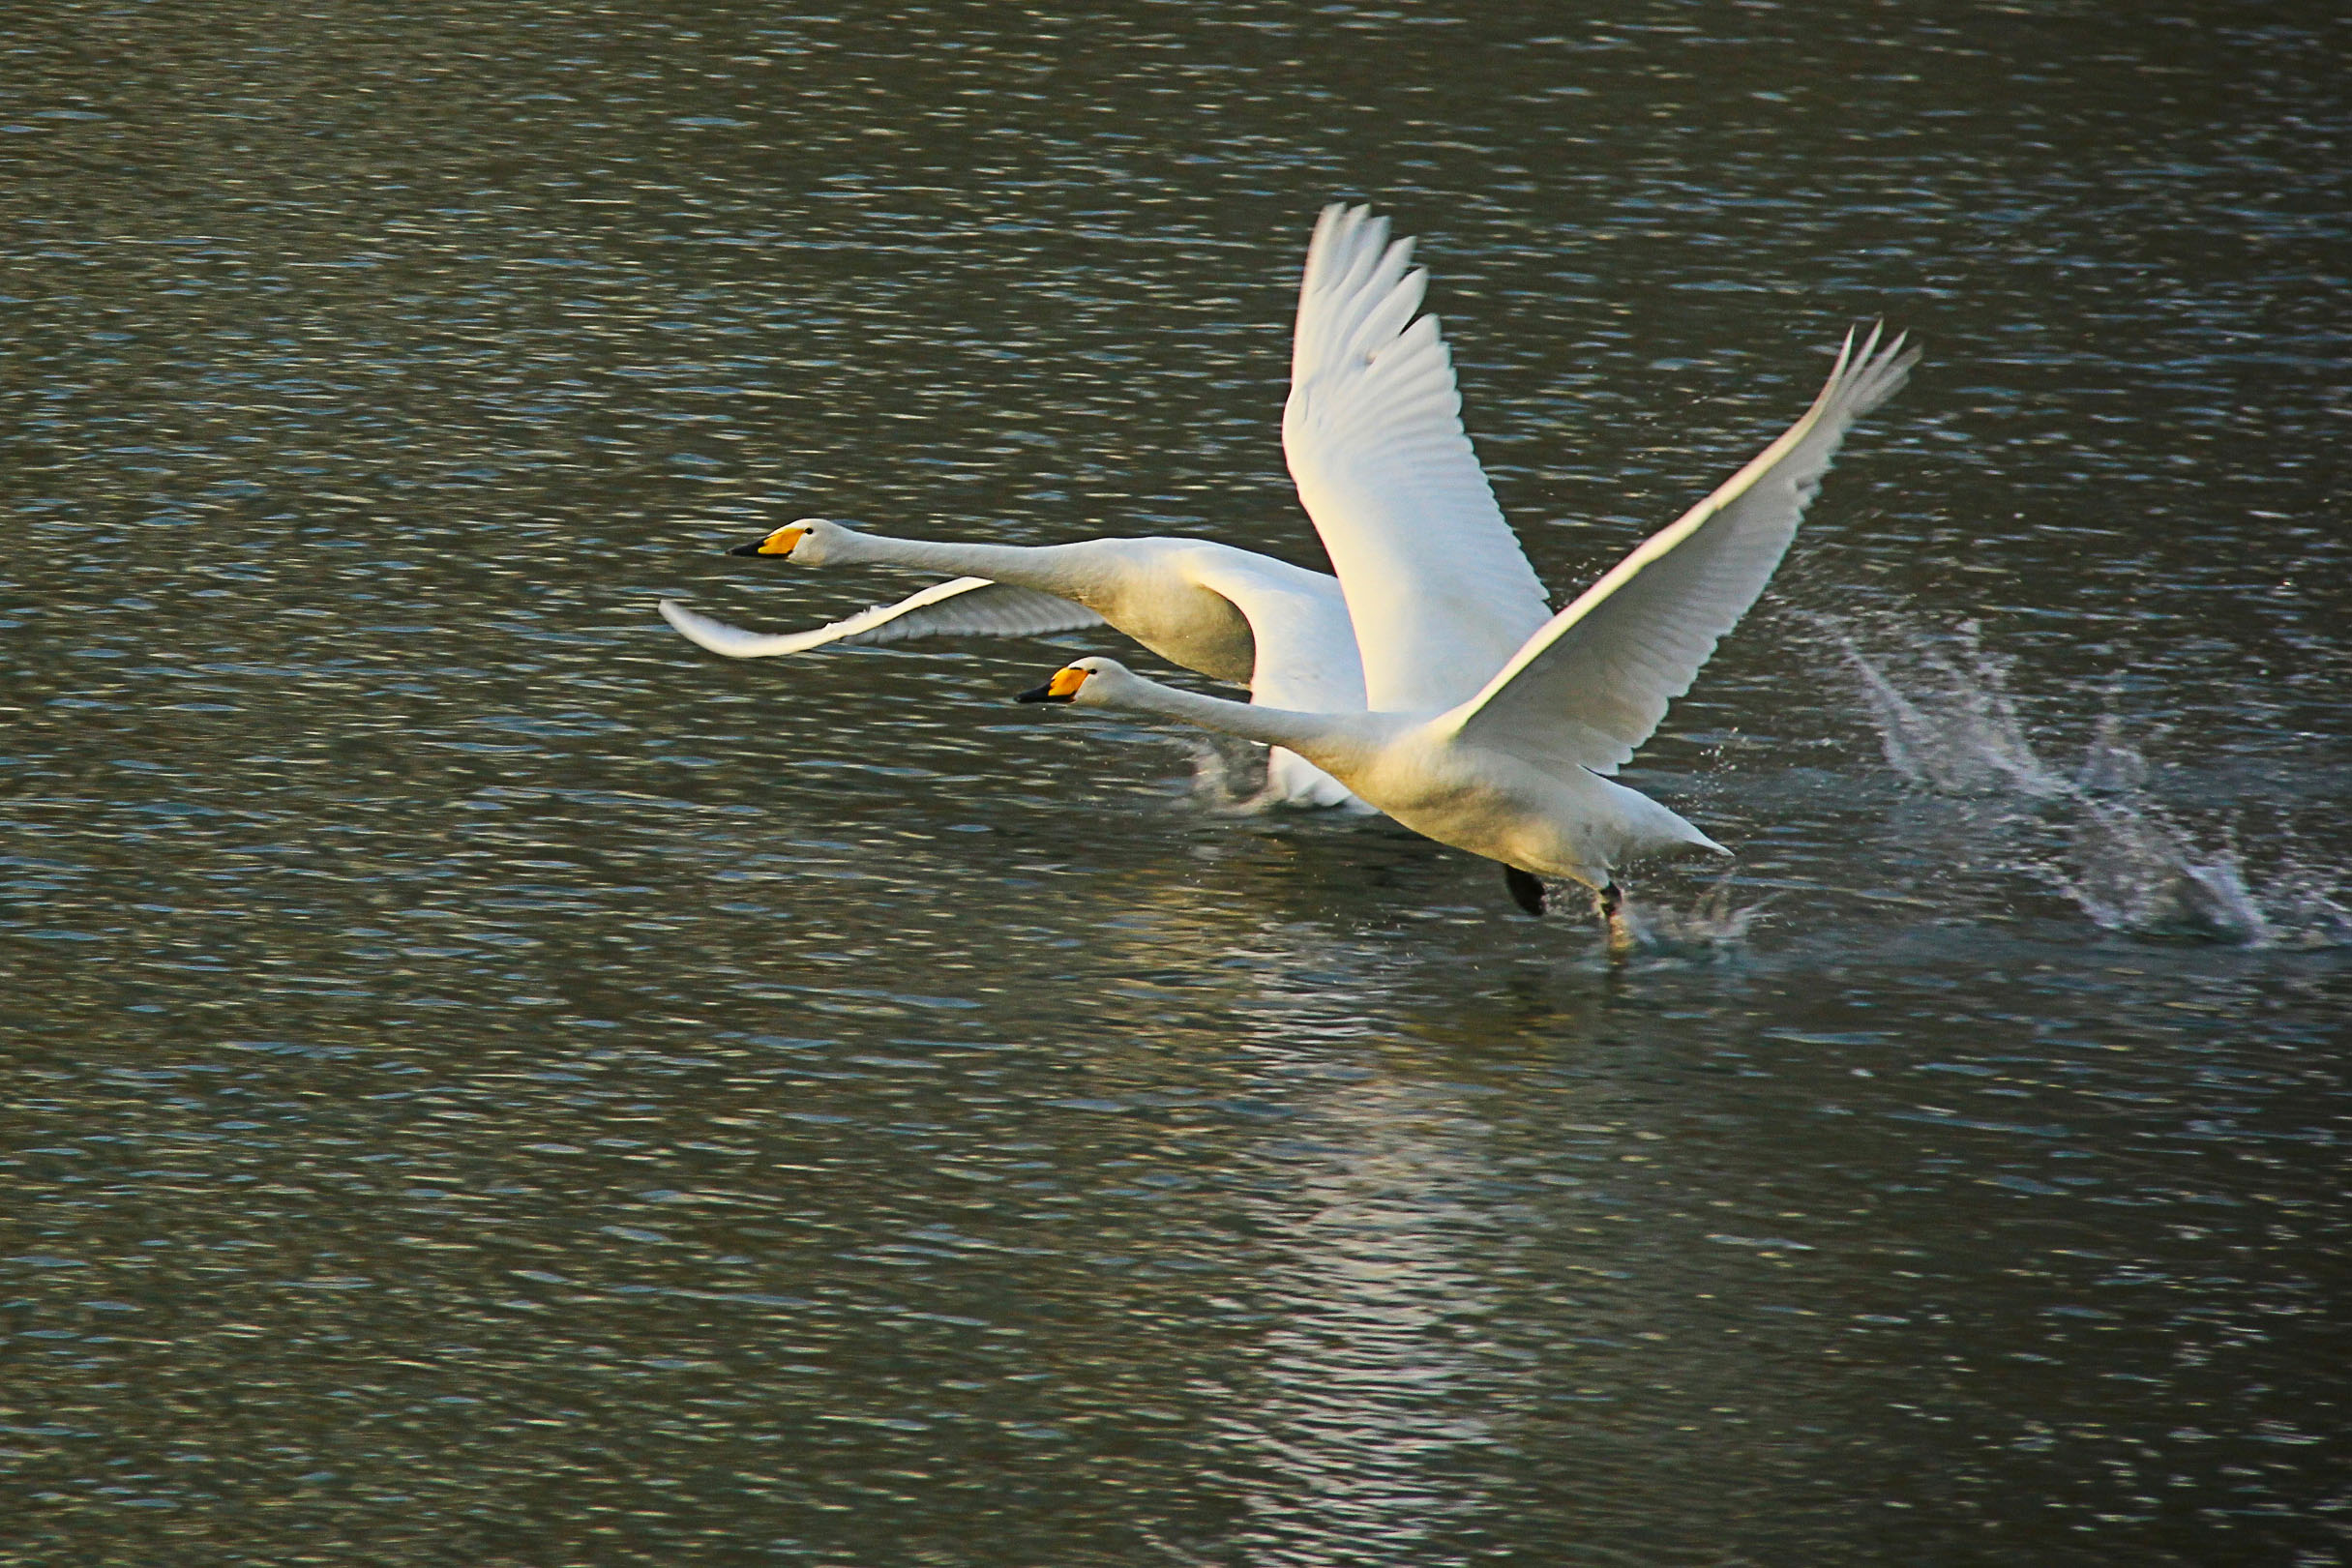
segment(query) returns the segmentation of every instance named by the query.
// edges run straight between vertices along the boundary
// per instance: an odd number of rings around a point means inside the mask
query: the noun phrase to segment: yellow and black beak
[[[1070,703],[1091,671],[1075,666],[1067,666],[1056,672],[1045,684],[1019,694],[1016,700],[1022,703]]]
[[[731,549],[729,554],[738,556],[759,556],[789,555],[808,531],[806,527],[794,524],[779,528],[760,540]]]

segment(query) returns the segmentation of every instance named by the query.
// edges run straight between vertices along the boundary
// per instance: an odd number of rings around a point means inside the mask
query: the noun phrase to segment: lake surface
[[[0,565],[0,1564],[2326,1564],[2352,1561],[2349,797],[2347,19],[2328,6],[1857,5],[1003,6],[61,6],[12,25],[0,67],[0,484],[13,542]],[[1637,870],[1652,947],[1612,963],[1584,914],[1521,918],[1491,867],[1373,820],[1219,812],[1185,735],[1007,700],[1078,651],[1138,656],[1106,636],[725,663],[684,644],[653,613],[665,594],[759,628],[810,626],[921,580],[727,558],[725,547],[809,512],[935,538],[1203,534],[1317,564],[1276,441],[1298,262],[1319,205],[1371,199],[1422,243],[1482,459],[1556,600],[1707,491],[1802,410],[1849,321],[1885,315],[1926,344],[1911,387],[1855,432],[1773,588],[1627,775],[1739,851],[1736,866]]]

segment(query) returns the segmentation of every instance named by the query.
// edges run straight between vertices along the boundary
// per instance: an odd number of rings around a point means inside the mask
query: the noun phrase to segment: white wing
[[[1184,569],[1193,581],[1232,602],[1250,624],[1254,644],[1251,701],[1265,707],[1311,713],[1361,713],[1365,706],[1363,673],[1346,602],[1333,578],[1272,559],[1220,546],[1206,545],[1185,554]],[[1339,782],[1296,754],[1276,747],[1268,759],[1268,793],[1294,801],[1372,811]]]
[[[1578,766],[1613,774],[1655,729],[1672,699],[1685,693],[1715,647],[1756,601],[1787,548],[1849,426],[1898,390],[1918,357],[1899,335],[1882,349],[1876,327],[1857,354],[1850,331],[1826,384],[1806,413],[1740,472],[1673,524],[1651,537],[1546,625],[1462,709],[1457,730],[1462,741],[1505,752],[1556,772]]]
[[[1285,455],[1300,496],[1344,588],[1373,710],[1448,709],[1473,695],[1550,615],[1544,591],[1503,518],[1465,432],[1450,357],[1434,315],[1413,319],[1426,289],[1426,271],[1409,270],[1412,241],[1386,242],[1386,220],[1335,204],[1323,209],[1307,256],[1295,333],[1293,382],[1283,424]]]
[[[1251,692],[1254,703],[1302,712],[1362,712],[1365,707],[1364,680],[1347,604],[1331,577],[1227,547],[1205,545],[1185,555],[1183,567],[1191,580],[1228,600],[1249,622],[1255,646]]]
[[[668,600],[660,602],[660,613],[680,634],[705,650],[730,658],[754,658],[794,654],[824,645],[874,645],[924,637],[959,636],[1039,636],[1104,625],[1101,616],[1074,602],[1040,590],[1009,586],[979,577],[964,577],[930,586],[894,605],[875,607],[811,631],[770,636],[729,625]]]

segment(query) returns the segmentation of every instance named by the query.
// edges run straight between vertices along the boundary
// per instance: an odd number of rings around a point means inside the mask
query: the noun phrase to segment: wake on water
[[[2352,943],[2352,913],[2339,901],[2340,875],[2287,855],[2258,889],[2251,885],[2232,835],[2209,849],[2149,794],[2150,766],[2110,703],[2096,723],[2080,763],[2069,773],[2049,765],[2032,743],[2008,682],[2010,664],[1983,651],[1975,622],[1962,624],[1949,652],[1908,628],[1888,632],[1866,652],[1856,625],[1821,617],[1865,699],[1890,767],[1912,784],[1950,796],[2008,799],[2061,821],[2068,841],[2063,856],[2023,858],[2020,867],[2062,892],[2097,925],[2118,932],[2259,946],[2323,947]]]

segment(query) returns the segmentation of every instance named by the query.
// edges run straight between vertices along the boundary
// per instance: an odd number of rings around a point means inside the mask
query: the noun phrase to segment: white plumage
[[[1645,741],[1772,576],[1848,428],[1899,388],[1917,356],[1874,330],[1858,350],[1850,334],[1823,389],[1803,417],[1698,506],[1647,541],[1558,615],[1504,520],[1465,432],[1450,358],[1435,316],[1417,316],[1428,279],[1370,209],[1330,205],[1320,215],[1302,276],[1283,439],[1287,462],[1337,578],[1205,540],[1101,539],[1043,547],[894,540],[806,518],[739,550],[818,564],[869,562],[966,575],[809,633],[774,636],[742,631],[665,601],[662,613],[698,645],[735,658],[945,635],[1034,635],[1106,624],[1182,666],[1251,687],[1248,705],[1174,690],[1105,659],[1080,660],[1024,697],[1146,710],[1272,746],[1269,795],[1310,804],[1370,804],[1432,838],[1504,863],[1521,902],[1541,908],[1540,875],[1569,878],[1596,890],[1614,920],[1617,868],[1661,849],[1721,847],[1670,810],[1609,779]]]
[[[1545,593],[1496,502],[1464,429],[1450,356],[1434,314],[1413,318],[1426,291],[1427,271],[1409,268],[1412,240],[1388,241],[1385,220],[1336,204],[1323,210],[1309,248],[1295,332],[1292,387],[1282,425],[1288,468],[1345,591],[1361,653],[1369,706],[1376,710],[1427,711],[1450,706],[1471,695],[1551,615]]]

